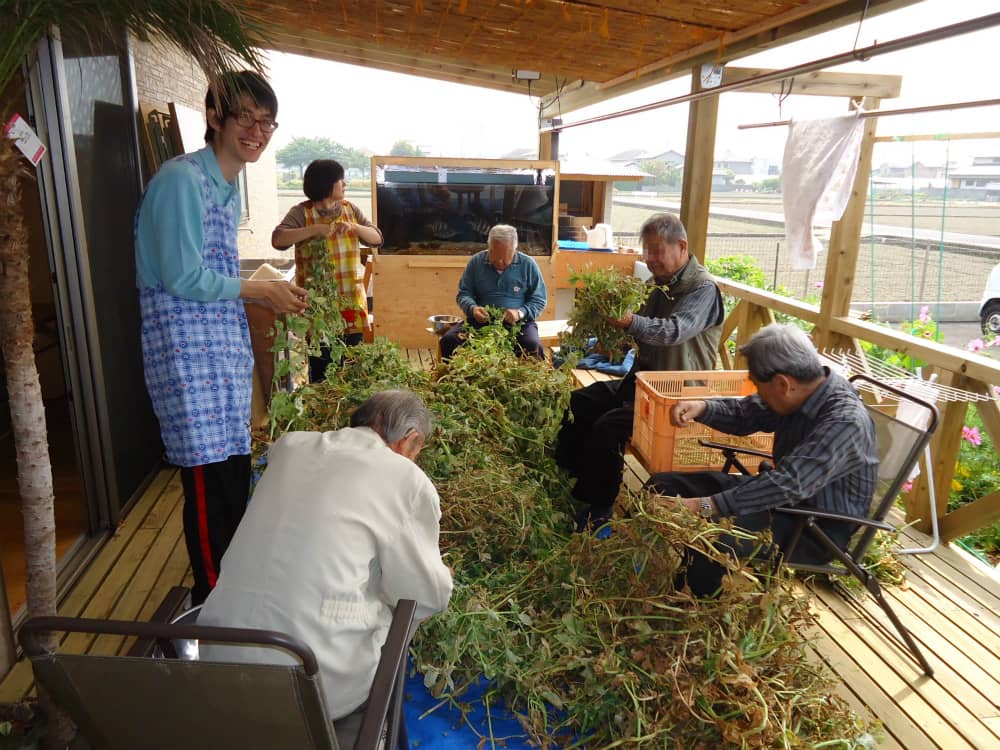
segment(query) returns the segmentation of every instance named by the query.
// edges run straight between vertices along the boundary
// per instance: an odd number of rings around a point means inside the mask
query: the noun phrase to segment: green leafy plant
[[[635,343],[624,330],[613,326],[610,321],[620,319],[639,308],[653,288],[637,278],[622,274],[614,268],[574,273],[570,276],[570,283],[583,283],[576,290],[573,309],[568,320],[571,330],[560,336],[560,347],[568,350],[581,352],[586,350],[589,340],[595,338],[603,351],[612,363],[620,362],[626,353]],[[660,287],[663,293],[667,293],[667,287]]]
[[[975,405],[970,404],[966,418],[948,504],[949,510],[953,510],[997,490],[1000,486],[1000,465],[993,442],[984,428],[981,418]],[[962,538],[964,545],[979,553],[993,564],[1000,562],[1000,522],[994,522]]]
[[[331,369],[327,381],[301,388],[287,429],[333,430],[347,424],[351,410],[375,390],[403,386],[420,394],[434,415],[436,427],[419,459],[441,494],[441,550],[455,573],[455,587],[449,609],[421,624],[412,644],[414,660],[432,694],[467,713],[471,708],[465,689],[482,675],[492,681],[482,703],[504,702],[539,747],[672,747],[680,737],[685,747],[716,747],[752,743],[753,747],[859,746],[869,730],[830,689],[831,682],[809,653],[799,628],[809,622],[808,603],[781,578],[764,586],[752,572],[715,551],[713,541],[726,529],[683,510],[650,506],[645,496],[627,497],[628,517],[615,521],[610,539],[569,534],[572,507],[566,479],[549,456],[572,392],[568,373],[539,361],[514,355],[506,328],[494,322],[479,331],[444,364],[428,373],[411,371],[397,346],[383,342],[351,348],[341,368]],[[732,573],[720,598],[701,601],[672,585],[685,546],[692,546],[730,566]],[[484,735],[482,745],[502,744],[502,739]]]
[[[915,372],[917,368],[925,366],[925,362],[892,349],[868,342],[861,342],[862,349],[865,353],[887,364]],[[903,332],[918,338],[934,341],[940,341],[940,334],[937,322],[931,317],[928,306],[923,306],[917,318],[912,321],[904,321],[899,324],[899,329]]]

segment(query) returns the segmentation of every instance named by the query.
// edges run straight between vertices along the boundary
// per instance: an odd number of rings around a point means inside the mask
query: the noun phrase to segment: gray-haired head
[[[516,250],[518,244],[517,231],[515,227],[503,224],[498,224],[491,228],[488,235],[488,244],[491,244],[495,240],[499,242],[508,243]]]
[[[350,427],[369,427],[379,434],[387,444],[391,444],[405,437],[411,432],[416,432],[426,439],[432,431],[432,422],[430,413],[419,396],[407,390],[386,390],[374,394],[351,415]]]
[[[774,323],[761,329],[738,349],[747,358],[749,371],[753,379],[758,382],[770,382],[776,374],[783,374],[791,377],[800,382],[811,382],[823,376],[824,371],[816,349],[807,335],[797,326]]]
[[[667,244],[673,245],[682,240],[687,241],[686,229],[681,221],[676,215],[669,213],[658,213],[650,216],[643,223],[640,230],[640,238],[644,239],[651,235],[659,236]]]

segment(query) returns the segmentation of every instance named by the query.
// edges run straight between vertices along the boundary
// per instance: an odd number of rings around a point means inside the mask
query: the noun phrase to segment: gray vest
[[[669,346],[657,346],[640,343],[635,371],[700,370],[714,370],[716,362],[724,317],[724,310],[721,301],[721,294],[716,286],[718,300],[719,316],[710,326],[685,342]],[[654,289],[638,313],[642,317],[669,318],[679,301],[688,291],[705,284],[715,285],[711,275],[693,255],[679,276],[669,288],[667,293]]]

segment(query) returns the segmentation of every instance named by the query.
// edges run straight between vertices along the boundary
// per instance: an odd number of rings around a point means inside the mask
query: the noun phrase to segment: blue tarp
[[[510,750],[525,750],[538,746],[529,744],[527,736],[516,719],[504,709],[502,702],[498,697],[488,714],[483,706],[482,697],[489,689],[490,683],[482,678],[462,695],[461,702],[472,708],[467,717],[475,731],[467,724],[458,708],[448,704],[443,705],[422,719],[420,717],[425,711],[441,703],[440,699],[435,699],[423,685],[423,676],[414,669],[410,660],[405,689],[404,713],[411,749],[431,748],[444,750],[478,748],[483,737],[487,738],[482,747],[488,749],[493,747],[490,742],[491,730],[497,746]]]

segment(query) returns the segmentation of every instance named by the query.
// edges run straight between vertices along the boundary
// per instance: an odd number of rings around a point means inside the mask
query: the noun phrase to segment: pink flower
[[[971,352],[978,352],[982,350],[986,345],[982,338],[977,338],[969,341],[966,346],[966,349]]]
[[[930,322],[931,318],[929,312],[929,306],[922,306],[919,315],[919,320],[924,323]]]
[[[913,480],[908,480],[902,485],[901,492],[907,493],[911,491],[913,486]]]
[[[824,287],[824,282],[822,281],[818,281],[814,282],[814,288],[819,289],[825,288]]]
[[[973,427],[963,426],[962,433],[962,437],[971,444],[977,447],[981,445],[981,436],[978,427]]]
[[[993,386],[993,393],[995,397],[1000,398],[1000,386]]]

